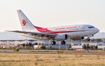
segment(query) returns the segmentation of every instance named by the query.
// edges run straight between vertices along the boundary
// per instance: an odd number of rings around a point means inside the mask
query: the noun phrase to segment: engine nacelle
[[[67,34],[58,34],[55,36],[55,40],[64,40],[68,39],[68,38]]]

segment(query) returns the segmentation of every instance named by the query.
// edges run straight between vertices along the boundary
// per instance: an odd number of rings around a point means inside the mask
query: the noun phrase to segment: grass
[[[105,56],[103,55],[96,55],[92,56],[80,55],[49,55],[45,54],[47,55],[39,54],[34,55],[36,54],[0,54],[0,66],[105,66]]]

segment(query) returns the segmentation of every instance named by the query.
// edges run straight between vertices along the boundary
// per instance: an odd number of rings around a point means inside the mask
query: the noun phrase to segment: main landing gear
[[[62,42],[61,40],[61,44],[64,45],[67,43],[63,40]]]
[[[56,43],[54,40],[50,43],[53,45],[57,44]]]
[[[53,45],[57,44],[56,43],[54,40],[50,43]],[[61,40],[61,44],[64,45],[67,43],[63,40],[62,42]]]

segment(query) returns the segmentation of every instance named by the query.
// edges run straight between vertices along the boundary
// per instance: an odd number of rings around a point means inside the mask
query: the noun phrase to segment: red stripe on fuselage
[[[88,30],[84,30],[72,31],[53,31],[49,30],[46,28],[39,27],[35,26],[35,27],[39,32],[46,33],[54,34],[63,33],[76,32],[86,31]]]
[[[44,29],[42,27],[34,26],[36,29]]]

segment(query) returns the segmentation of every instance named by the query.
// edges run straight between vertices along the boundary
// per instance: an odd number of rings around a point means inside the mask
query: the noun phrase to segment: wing
[[[9,32],[13,32],[25,34],[31,34],[32,36],[43,37],[48,37],[53,38],[57,35],[56,34],[52,34],[46,33],[35,32],[23,31],[7,31]]]

